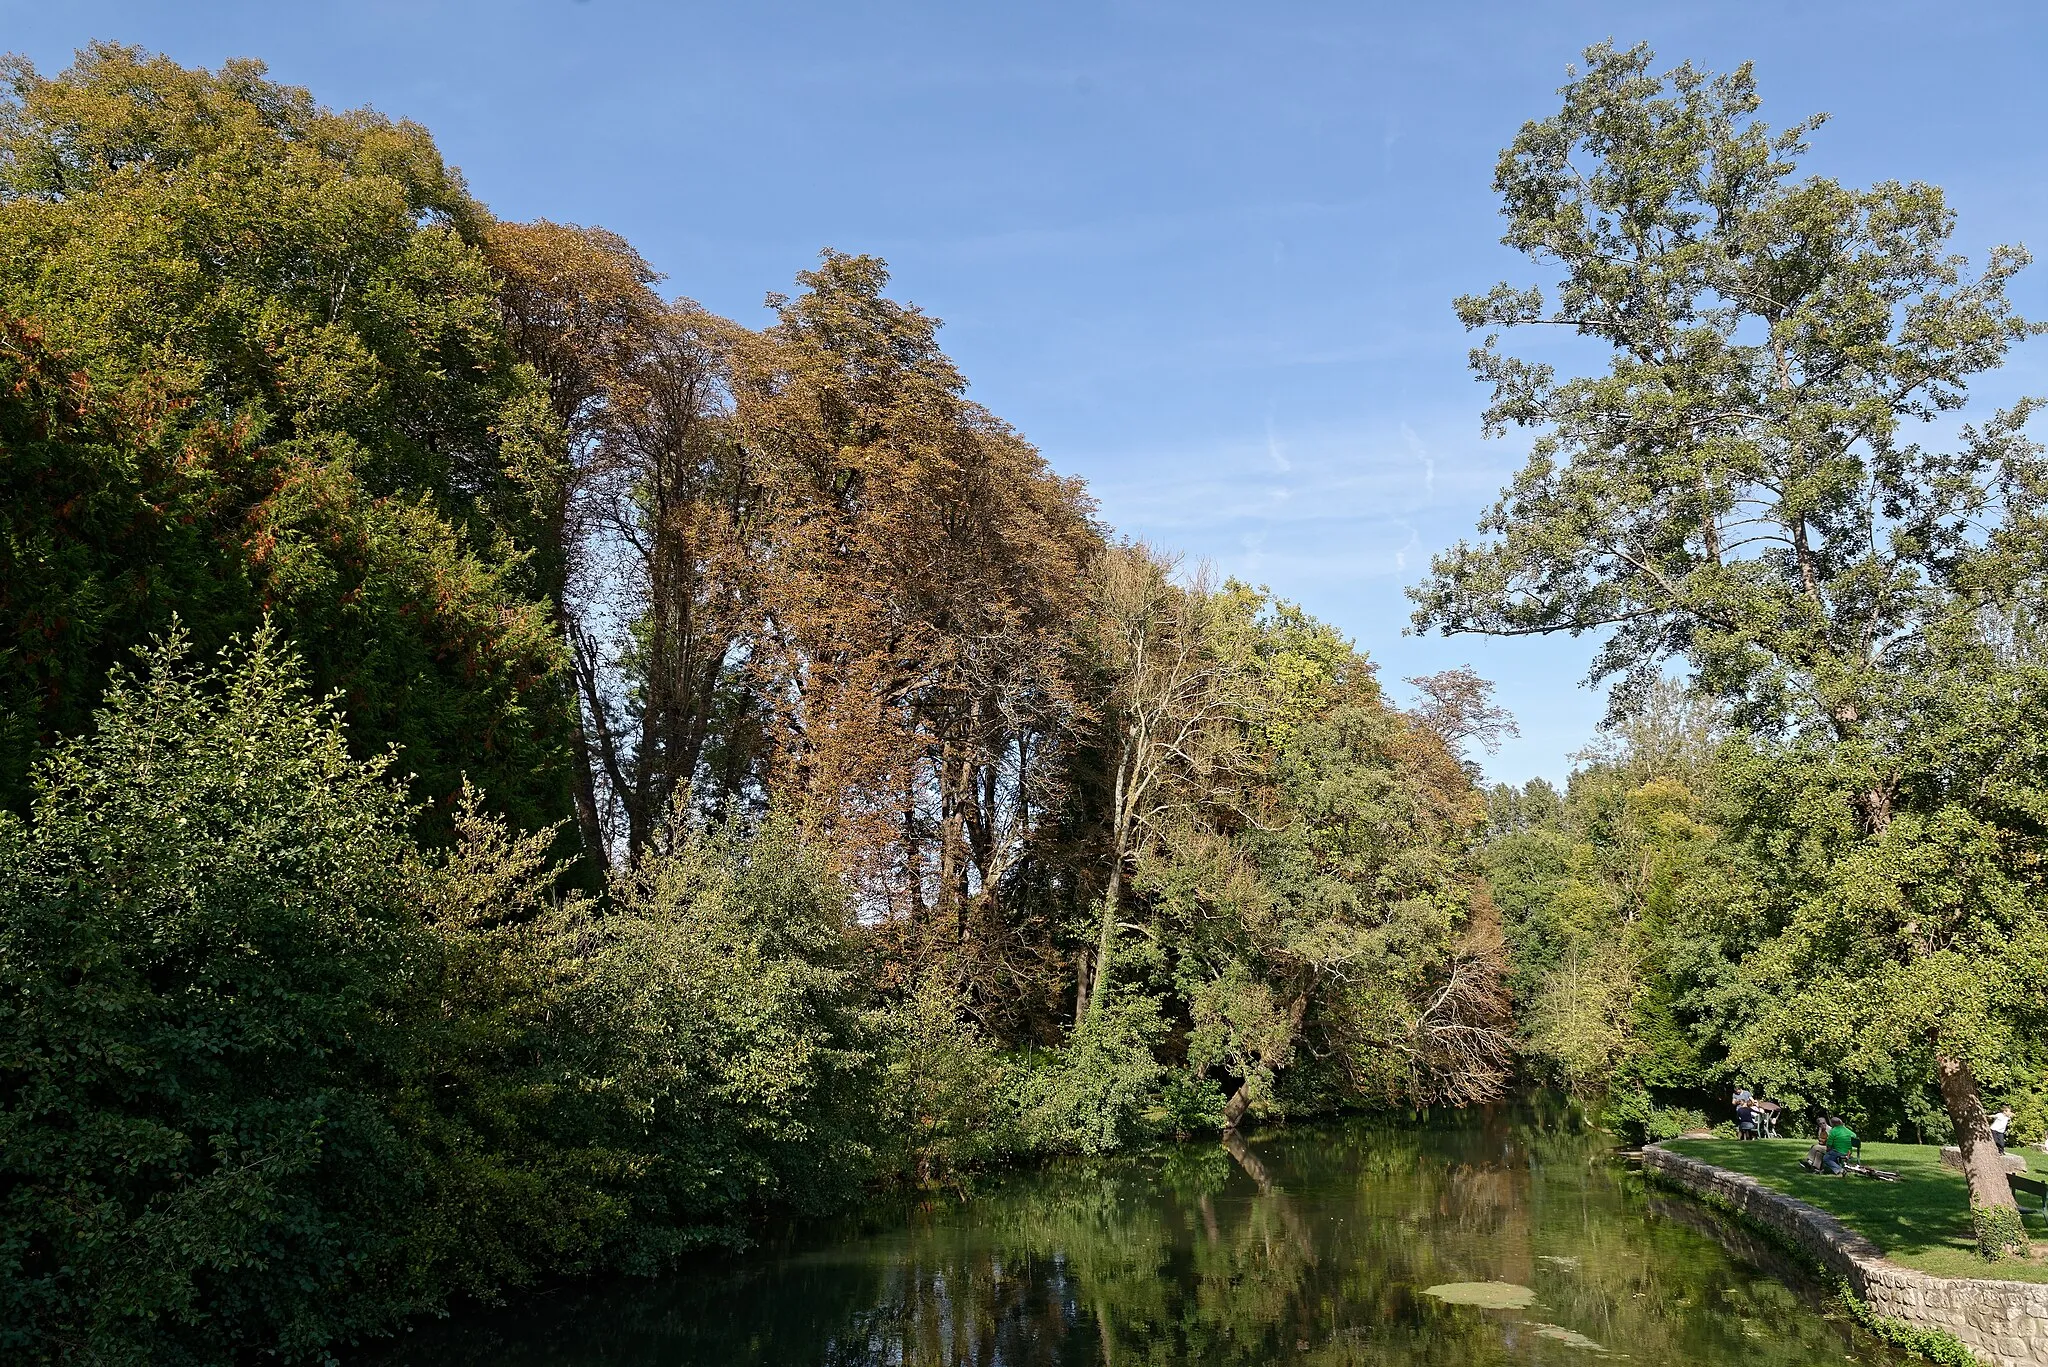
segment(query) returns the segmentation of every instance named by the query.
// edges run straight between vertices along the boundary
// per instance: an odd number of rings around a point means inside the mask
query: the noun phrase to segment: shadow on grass
[[[1798,1166],[1811,1141],[1784,1139],[1744,1142],[1721,1140],[1677,1140],[1664,1145],[1671,1151],[1760,1179],[1775,1189],[1830,1212],[1877,1244],[1890,1259],[1932,1274],[2048,1282],[2048,1262],[2008,1260],[1988,1264],[1977,1255],[1969,1221],[1967,1187],[1961,1174],[1940,1164],[1938,1146],[1868,1142],[1863,1147],[1864,1163],[1900,1173],[1896,1184],[1852,1176],[1835,1177],[1809,1173]],[[2024,1218],[2031,1236],[2048,1240],[2048,1221],[2030,1211]]]

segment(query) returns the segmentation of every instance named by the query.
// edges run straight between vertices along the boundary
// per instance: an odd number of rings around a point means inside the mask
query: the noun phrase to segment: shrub
[[[324,1343],[380,1328],[429,1301],[405,1247],[420,1190],[384,1101],[385,1082],[404,1061],[397,1026],[407,981],[427,950],[414,913],[409,813],[384,761],[352,759],[337,715],[310,702],[296,667],[265,632],[219,671],[190,668],[177,638],[147,654],[139,674],[116,672],[93,739],[62,744],[42,764],[28,821],[0,813],[0,1250],[0,1343],[14,1361],[49,1361],[57,1354],[105,1363],[216,1361],[258,1347],[290,1361],[317,1357]]]
[[[927,971],[907,997],[877,1015],[877,1028],[882,1056],[879,1107],[884,1125],[897,1150],[889,1159],[891,1169],[923,1185],[961,1174],[1023,1146],[1014,1108],[1003,1104],[1014,1083],[1014,1066],[962,1017],[958,995],[940,964]]]
[[[1646,1089],[1637,1089],[1611,1094],[1601,1114],[1602,1123],[1626,1143],[1637,1146],[1646,1143],[1661,1142],[1691,1131],[1709,1128],[1705,1115],[1698,1110],[1662,1107],[1654,1102]]]
[[[2010,1206],[1973,1206],[1971,1212],[1973,1231],[1979,1252],[1986,1260],[1995,1261],[2009,1254],[2025,1256],[2029,1246],[2022,1219],[2018,1210]]]
[[[520,837],[482,810],[477,793],[466,789],[454,812],[454,842],[423,879],[421,909],[437,953],[419,982],[409,1019],[411,1051],[393,1109],[413,1148],[424,1188],[417,1255],[436,1289],[486,1298],[553,1272],[571,1273],[601,1267],[631,1221],[630,1179],[644,1164],[609,1119],[618,1102],[601,1080],[611,1078],[616,1028],[603,1012],[591,1010],[590,949],[600,941],[596,908],[588,900],[555,896],[559,870],[547,856],[554,831]]]
[[[876,1171],[871,1040],[858,1012],[860,986],[850,963],[847,896],[821,852],[791,824],[773,820],[757,831],[732,823],[704,828],[679,811],[636,863],[612,880],[610,913],[597,923],[578,1000],[585,1018],[603,1022],[606,1071],[586,1084],[601,1092],[614,1142],[637,1147],[639,1170],[632,1175],[636,1243],[622,1258],[628,1270],[652,1270],[682,1249],[710,1240],[739,1241],[749,1218],[769,1209],[818,1212],[855,1193]]]
[[[1028,1147],[1039,1152],[1103,1154],[1156,1134],[1165,1128],[1161,1100],[1167,1072],[1155,1057],[1155,1046],[1164,1032],[1156,999],[1121,990],[1088,1016],[1059,1051],[1020,1078],[1014,1098],[1021,1138]]]
[[[428,860],[411,843],[412,814],[385,760],[352,759],[338,714],[309,700],[297,667],[267,632],[217,670],[189,667],[176,640],[112,683],[94,739],[61,745],[45,764],[29,821],[0,813],[0,1343],[8,1361],[194,1365],[263,1355],[304,1362],[461,1293],[487,1297],[550,1274],[659,1268],[684,1248],[739,1240],[766,1209],[818,1210],[853,1192],[874,1170],[871,1031],[858,1014],[841,886],[815,851],[789,826],[696,828],[679,817],[612,887],[608,905],[558,897],[547,832],[516,838],[468,793],[456,810],[454,847]]]

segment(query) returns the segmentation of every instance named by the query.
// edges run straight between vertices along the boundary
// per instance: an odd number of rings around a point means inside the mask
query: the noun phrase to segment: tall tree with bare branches
[[[601,870],[609,865],[610,849],[603,821],[591,735],[594,677],[589,636],[580,624],[572,597],[580,561],[589,539],[593,492],[605,467],[604,419],[615,388],[646,347],[665,310],[652,287],[658,276],[624,239],[605,230],[540,220],[527,224],[491,223],[483,241],[499,281],[504,332],[517,353],[543,379],[563,447],[557,478],[535,487],[536,514],[548,537],[539,549],[542,583],[552,599],[557,627],[576,664],[570,683],[582,721],[573,734],[571,783],[576,820],[585,854]]]
[[[1099,1011],[1109,989],[1126,875],[1142,841],[1168,813],[1193,801],[1240,753],[1244,710],[1252,696],[1245,690],[1246,664],[1211,627],[1216,606],[1205,571],[1184,586],[1173,579],[1179,562],[1139,543],[1112,547],[1095,562],[1091,601],[1080,625],[1080,647],[1096,682],[1100,747],[1107,763],[1107,863],[1092,968],[1084,967],[1086,1012]]]

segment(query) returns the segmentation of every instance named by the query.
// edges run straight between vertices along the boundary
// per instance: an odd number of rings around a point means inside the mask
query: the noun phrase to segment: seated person
[[[1824,1172],[1840,1176],[1849,1158],[1861,1143],[1856,1135],[1839,1116],[1829,1116],[1822,1165]]]

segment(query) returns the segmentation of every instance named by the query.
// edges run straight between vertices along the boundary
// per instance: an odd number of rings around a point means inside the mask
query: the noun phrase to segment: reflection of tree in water
[[[611,1362],[1033,1367],[1077,1364],[1265,1364],[1282,1360],[1372,1367],[1601,1361],[1563,1336],[1572,1332],[1644,1363],[1800,1367],[1819,1361],[1889,1361],[1865,1343],[1853,1343],[1778,1281],[1739,1266],[1698,1230],[1649,1210],[1640,1191],[1582,1128],[1501,1110],[1453,1128],[1343,1125],[1108,1162],[1063,1165],[1003,1183],[975,1200],[877,1224],[808,1255],[747,1261],[731,1276],[695,1275],[601,1299],[548,1325],[496,1334],[489,1352],[434,1351],[433,1366],[588,1367]],[[1532,1286],[1538,1302],[1525,1312],[1440,1304],[1421,1290],[1436,1283],[1493,1280]]]

